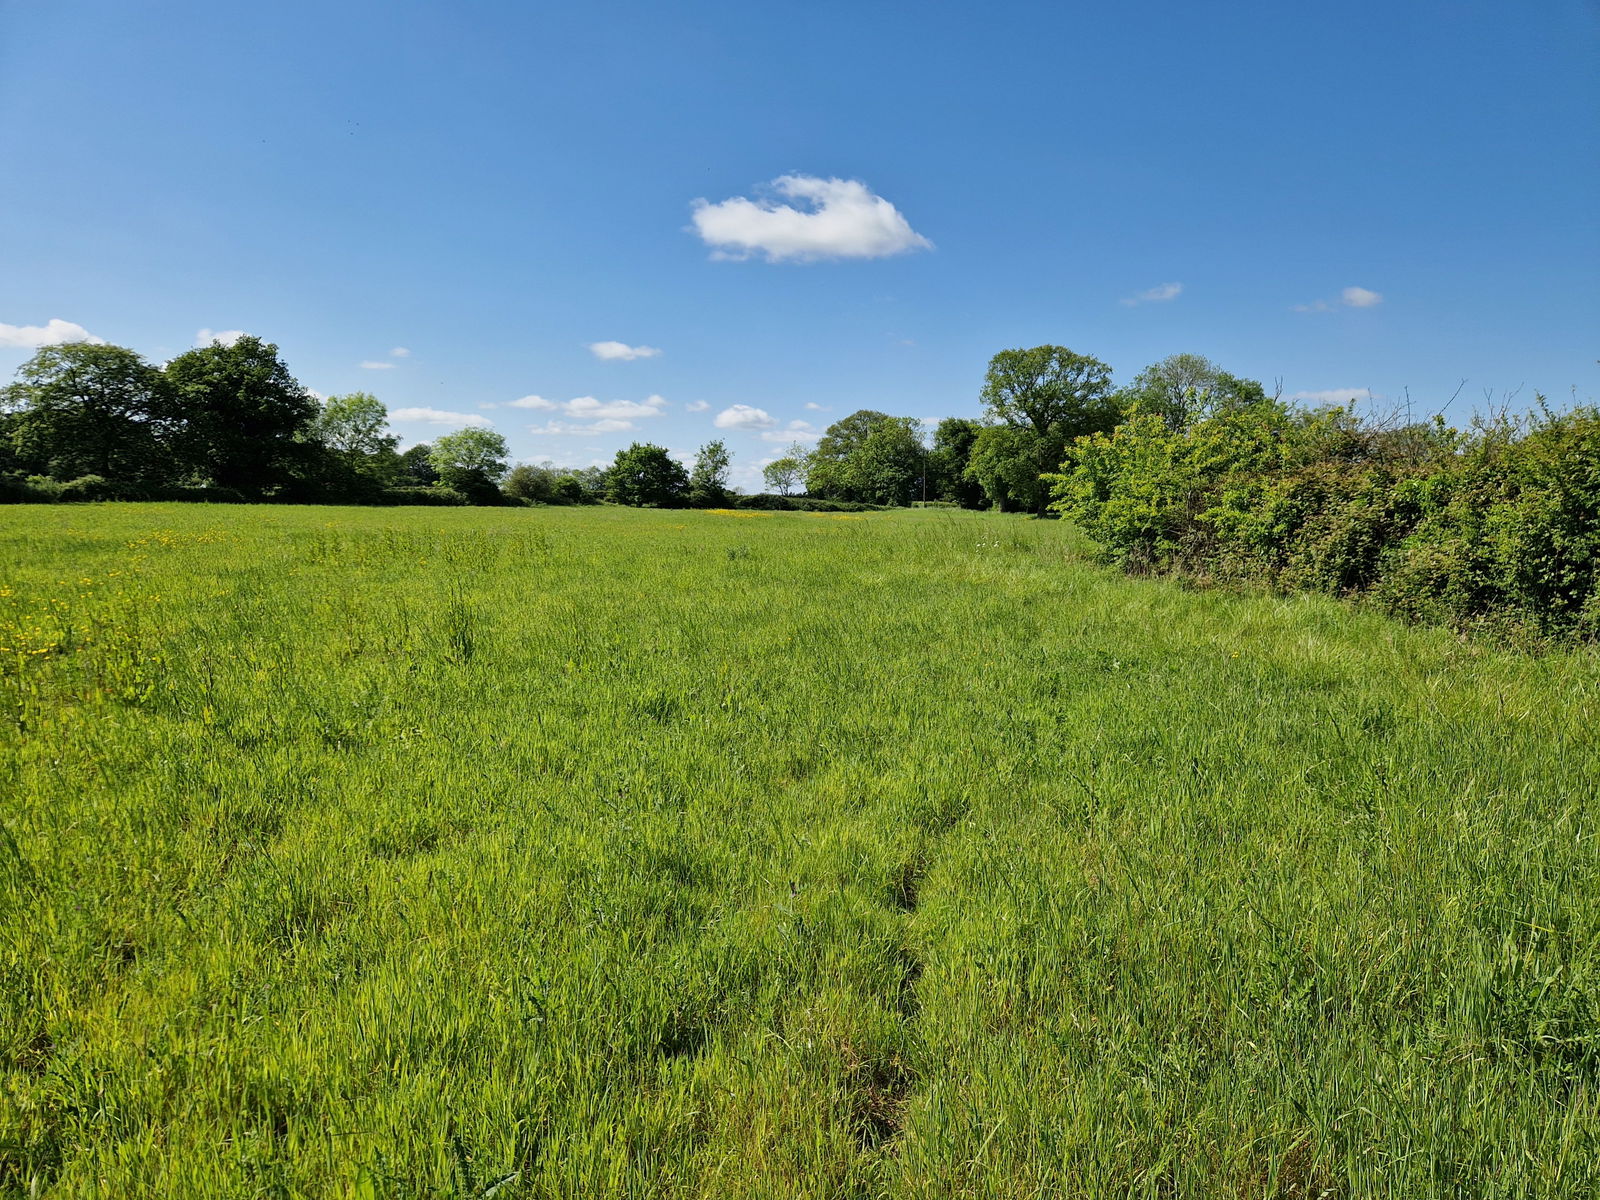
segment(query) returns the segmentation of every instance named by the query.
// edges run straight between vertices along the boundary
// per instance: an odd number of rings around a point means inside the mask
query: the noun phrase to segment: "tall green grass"
[[[1600,662],[1591,652],[1524,658],[1318,600],[1194,593],[1085,566],[1069,527],[950,512],[761,515],[595,509],[389,511],[144,505],[0,512],[0,1194],[77,1196],[1184,1197],[1589,1196],[1600,1186],[1600,919],[1596,811]]]

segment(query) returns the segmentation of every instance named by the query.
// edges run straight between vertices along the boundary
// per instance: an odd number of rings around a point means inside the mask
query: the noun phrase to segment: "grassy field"
[[[620,510],[372,510],[133,505],[0,510],[0,1195],[200,1197],[1576,1197],[1600,1192],[1599,660],[1590,652],[1523,658],[1317,600],[1196,593],[1087,566],[1063,525],[945,512],[842,516]]]

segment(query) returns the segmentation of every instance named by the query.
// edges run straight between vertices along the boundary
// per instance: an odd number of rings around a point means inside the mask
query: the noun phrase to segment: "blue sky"
[[[996,349],[1053,342],[1105,359],[1122,381],[1165,354],[1194,351],[1293,395],[1365,390],[1431,413],[1465,382],[1452,417],[1519,387],[1562,402],[1600,399],[1600,7],[1592,0],[1438,2],[1018,4],[273,3],[12,2],[0,16],[0,373],[7,377],[59,321],[163,360],[210,332],[244,330],[277,343],[298,378],[323,394],[369,389],[388,404],[409,443],[470,419],[506,433],[518,458],[584,465],[639,439],[685,451],[724,435],[746,487],[783,442],[862,406],[913,416],[976,415],[983,368]],[[660,353],[602,359],[590,347],[610,342]]]

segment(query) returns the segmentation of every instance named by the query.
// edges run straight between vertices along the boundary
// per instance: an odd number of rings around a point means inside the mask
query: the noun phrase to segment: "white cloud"
[[[603,418],[584,424],[579,424],[553,420],[542,426],[529,426],[529,432],[538,435],[562,436],[576,435],[606,434],[637,431],[638,427],[633,421],[619,418]]]
[[[398,346],[391,349],[389,353],[391,357],[398,358],[407,358],[411,356],[411,351],[405,347]]]
[[[796,420],[790,422],[784,429],[767,431],[760,434],[761,439],[768,442],[786,445],[795,442],[811,442],[817,440],[820,434],[810,423],[802,420]]]
[[[692,202],[694,232],[715,251],[714,258],[746,259],[759,252],[770,262],[847,258],[878,258],[932,247],[930,240],[915,232],[895,206],[859,181],[790,174],[774,180],[769,187],[779,197],[802,202],[803,208],[769,199],[732,198],[713,204],[702,198]]]
[[[358,365],[363,369],[372,370],[387,370],[395,368],[396,364],[391,362],[367,360],[362,362]]]
[[[1155,303],[1168,302],[1177,298],[1183,292],[1183,284],[1178,282],[1169,282],[1145,290],[1123,299],[1118,303],[1131,307],[1146,303]]]
[[[565,402],[558,402],[536,395],[531,395],[509,402],[507,407],[561,414],[567,420],[553,419],[541,426],[529,427],[535,435],[560,436],[586,434],[603,434],[637,431],[636,420],[664,415],[668,402],[659,395],[652,394],[641,402],[622,400],[603,401],[591,396],[581,396]]]
[[[697,413],[709,410],[710,406],[709,402],[702,400],[697,400],[687,403],[685,406],[686,411],[692,413]]]
[[[599,359],[606,360],[632,361],[637,359],[656,357],[663,353],[660,349],[644,345],[633,346],[617,341],[602,341],[589,344],[587,348]]]
[[[658,395],[650,395],[644,402],[620,401],[616,400],[603,402],[591,396],[578,397],[561,405],[561,411],[566,415],[582,420],[607,419],[630,419],[662,415],[666,405],[665,399]]]
[[[214,344],[226,347],[231,347],[248,334],[242,330],[234,330],[214,331],[208,328],[203,328],[196,332],[195,345],[201,347],[209,346]]]
[[[1365,288],[1352,286],[1342,289],[1338,303],[1348,307],[1361,308],[1369,308],[1380,304],[1383,299],[1382,294]],[[1292,311],[1305,313],[1334,311],[1334,304],[1323,298],[1307,304],[1297,304],[1292,307]]]
[[[832,408],[813,402],[807,402],[804,406],[806,410],[818,412],[830,412]]]
[[[1322,390],[1299,391],[1288,397],[1292,401],[1304,401],[1319,405],[1343,405],[1353,401],[1363,401],[1378,398],[1367,388],[1334,388]]]
[[[714,426],[721,429],[750,430],[769,429],[777,424],[776,420],[763,409],[741,404],[735,404],[719,413],[714,419]]]
[[[425,407],[401,408],[390,413],[390,418],[397,421],[418,422],[436,426],[455,428],[467,427],[484,428],[492,428],[492,422],[481,415],[462,413]]]
[[[0,346],[33,349],[67,343],[82,342],[98,345],[106,344],[103,339],[89,333],[82,325],[52,317],[44,326],[20,326],[0,323]]]

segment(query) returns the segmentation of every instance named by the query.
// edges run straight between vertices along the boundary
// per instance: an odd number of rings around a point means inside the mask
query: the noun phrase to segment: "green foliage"
[[[784,455],[763,467],[763,480],[766,486],[781,495],[789,496],[804,485],[808,469],[809,452],[797,443],[790,446]]]
[[[592,477],[592,472],[570,468],[559,468],[548,462],[540,465],[521,464],[513,468],[503,484],[503,489],[507,494],[530,503],[543,504],[570,504],[595,503],[604,498],[604,489]]]
[[[320,409],[316,399],[294,379],[278,355],[276,346],[246,335],[230,345],[213,344],[184,352],[164,367],[174,448],[183,467],[195,476],[249,495],[265,495],[295,479],[316,474],[321,466],[318,442],[309,439]]]
[[[474,502],[465,494],[452,488],[436,485],[424,486],[395,486],[382,489],[371,502],[382,505],[401,506],[443,506],[447,507],[464,505]]]
[[[677,507],[687,502],[690,478],[682,465],[670,455],[665,448],[651,444],[634,443],[627,448],[618,452],[613,465],[607,473],[607,497],[615,503],[639,507]]]
[[[1399,615],[1459,626],[1490,626],[1544,636],[1600,637],[1596,568],[1600,556],[1600,413],[1590,407],[1515,421],[1494,419],[1461,433],[1438,421],[1392,428],[1361,421],[1348,410],[1301,411],[1273,400],[1221,407],[1187,427],[1174,429],[1162,412],[1139,412],[1113,432],[1076,441],[1054,485],[1057,509],[1073,517],[1113,560],[1136,569],[1175,569],[1213,577],[1261,580],[1285,588],[1370,598]]]
[[[428,486],[439,482],[439,473],[434,467],[431,460],[432,447],[427,443],[420,443],[409,448],[398,456],[398,465],[397,478],[404,481],[409,486]]]
[[[1053,344],[1024,349],[1003,350],[991,357],[980,397],[993,420],[1017,427],[1030,428],[1037,436],[1067,439],[1111,428],[1120,414],[1113,399],[1110,367],[1099,360]]]
[[[730,497],[729,504],[735,508],[780,511],[838,513],[855,513],[873,511],[884,511],[884,506],[874,505],[861,502],[832,500],[814,497],[777,494],[757,494]]]
[[[8,511],[0,536],[0,1195],[89,1197],[998,1198],[1019,1197],[1588,1198],[1600,1190],[1600,846],[1591,835],[1600,657],[1586,649],[1531,658],[1311,596],[1198,592],[1094,568],[1072,525],[952,511],[818,514],[573,508],[419,510],[121,505]],[[1578,420],[1526,453],[1516,491],[1566,505],[1553,476],[1592,436]]]
[[[1042,512],[1048,499],[1048,490],[1042,476],[1060,462],[1063,443],[1052,433],[1039,434],[1030,427],[1010,425],[981,426],[972,440],[963,477],[969,485],[976,485],[994,508],[1003,512]]]
[[[1049,491],[1040,478],[1058,467],[1065,446],[1070,439],[1114,428],[1120,412],[1111,387],[1111,369],[1101,361],[1060,346],[1047,345],[1026,349],[1003,350],[991,358],[981,395],[992,425],[972,434],[962,479],[981,486],[990,504],[1004,511],[1026,510],[1045,515]]]
[[[12,470],[34,471],[62,481],[90,474],[117,480],[155,481],[169,472],[166,380],[134,351],[111,345],[71,343],[42,348],[19,369],[17,382],[0,391],[0,412],[4,412],[3,430]]]
[[[1268,399],[1258,381],[1240,379],[1224,371],[1205,357],[1192,354],[1176,354],[1148,367],[1115,396],[1117,407],[1123,414],[1136,412],[1160,416],[1171,429],[1180,430],[1200,420],[1256,405]]]
[[[500,496],[498,483],[508,472],[509,448],[503,435],[488,429],[470,427],[436,437],[428,452],[428,462],[436,473],[440,485],[466,495],[474,503],[498,503]]]
[[[985,506],[986,496],[981,482],[968,473],[974,446],[983,425],[978,421],[960,418],[946,418],[939,422],[934,433],[933,446],[928,458],[929,495],[973,510]]]
[[[806,487],[809,494],[822,498],[902,506],[919,497],[926,464],[926,449],[922,441],[920,423],[914,418],[897,418],[872,410],[858,410],[830,426],[806,460]]]
[[[691,504],[700,507],[715,507],[725,504],[728,498],[730,455],[723,440],[717,439],[706,444],[699,449],[688,479],[688,499]]]

